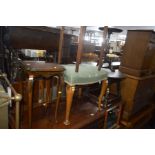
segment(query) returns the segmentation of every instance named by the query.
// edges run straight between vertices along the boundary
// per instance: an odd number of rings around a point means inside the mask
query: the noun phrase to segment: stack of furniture
[[[126,74],[126,79],[123,81],[122,86],[122,99],[125,103],[123,113],[123,124],[127,126],[128,127],[135,128],[133,127],[138,128],[142,127],[142,123],[144,124],[149,121],[152,116],[153,111],[154,107],[152,103],[153,103],[154,90],[155,78],[155,61],[154,63],[155,57],[155,32],[154,32],[150,30],[130,30],[127,34],[126,44],[125,45],[121,62],[120,71],[121,71]]]

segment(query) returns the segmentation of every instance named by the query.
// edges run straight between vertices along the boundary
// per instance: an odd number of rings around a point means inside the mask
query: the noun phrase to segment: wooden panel
[[[138,114],[134,115],[131,119],[127,121],[123,120],[121,122],[122,125],[126,127],[124,128],[143,128],[144,126],[145,125],[150,121],[153,116],[154,111],[155,107],[154,104],[152,104],[148,106],[140,111]]]
[[[122,87],[121,92],[122,100],[125,102],[123,116],[124,119],[128,119],[133,115],[139,111],[144,107],[151,103],[152,97],[153,99],[154,92],[155,78],[154,76],[146,78],[142,78],[138,80],[139,79],[135,78],[129,76],[124,80],[122,82]]]
[[[21,49],[21,48],[34,49],[39,49],[54,50],[58,50],[59,45],[60,31],[59,29],[47,27],[39,26],[33,26],[29,27],[25,26],[9,26],[6,28],[7,30],[4,36],[5,43],[11,45],[12,48]],[[72,35],[65,34],[64,37],[64,42],[65,46],[69,46],[70,44]]]

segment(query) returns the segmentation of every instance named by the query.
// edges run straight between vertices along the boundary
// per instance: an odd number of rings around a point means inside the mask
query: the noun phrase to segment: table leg
[[[57,91],[57,98],[56,103],[55,116],[55,120],[57,123],[57,118],[58,108],[59,106],[62,93],[63,83],[64,79],[63,81],[63,76],[59,76],[58,80]]]
[[[104,129],[108,128],[107,127],[108,117],[108,109],[106,107],[104,117]]]
[[[108,84],[107,80],[103,80],[102,83],[101,89],[99,97],[98,106],[99,111],[101,111],[101,104],[103,96],[106,94],[106,91]]]
[[[121,83],[120,79],[119,82],[118,80],[116,84],[117,86],[117,96],[120,97],[121,96],[120,93],[120,81]]]
[[[20,102],[16,102],[16,129],[19,129],[20,127]]]
[[[122,109],[122,103],[120,103],[119,108],[118,116],[116,124],[117,124],[117,128],[119,126],[121,117]]]
[[[46,104],[46,108],[47,108],[51,100],[51,79],[47,79],[46,82],[46,102],[45,100]]]
[[[70,123],[69,118],[72,102],[75,89],[75,86],[73,86],[67,85],[66,88],[66,96],[67,94],[66,99],[67,99],[66,108],[66,113],[65,120],[64,124],[67,125],[71,124]]]
[[[32,96],[33,90],[32,92],[33,88],[33,76],[29,76],[28,85],[28,124],[30,129],[32,126]]]
[[[78,98],[81,99],[82,95],[82,87],[79,87],[78,90]]]
[[[44,86],[45,80],[39,80],[39,98],[38,103],[43,104],[45,100],[44,99],[44,89],[45,87]]]

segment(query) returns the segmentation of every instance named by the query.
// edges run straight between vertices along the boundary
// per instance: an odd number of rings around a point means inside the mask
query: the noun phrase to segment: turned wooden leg
[[[119,106],[119,110],[117,120],[116,124],[118,128],[120,124],[121,115],[122,111],[122,102]]]
[[[79,87],[78,90],[78,98],[80,99],[82,95],[82,87]]]
[[[101,104],[103,96],[106,94],[106,91],[108,84],[107,80],[103,80],[102,83],[100,95],[98,99],[99,99],[98,104],[98,108],[100,112],[101,109]]]
[[[57,118],[58,108],[59,106],[62,93],[63,83],[64,79],[63,81],[63,76],[60,76],[58,79],[57,92],[57,98],[56,103],[55,116],[55,120],[57,123]]]
[[[104,122],[104,129],[108,128],[107,127],[108,115],[109,112],[106,107],[105,111]]]
[[[28,90],[27,88],[28,94],[28,123],[30,129],[32,126],[32,96],[33,90],[32,92],[33,88],[33,76],[29,76],[28,85]]]
[[[47,79],[49,80],[46,80],[46,106],[47,108],[51,100],[51,79]]]
[[[38,103],[42,104],[44,101],[44,90],[45,86],[44,88],[44,82],[46,81],[42,80],[39,80],[39,98]]]
[[[66,106],[66,115],[64,124],[67,125],[71,124],[70,123],[69,119],[70,111],[72,103],[74,93],[75,89],[75,86],[73,86],[67,85],[66,88],[66,101],[67,99],[66,103],[67,101]]]

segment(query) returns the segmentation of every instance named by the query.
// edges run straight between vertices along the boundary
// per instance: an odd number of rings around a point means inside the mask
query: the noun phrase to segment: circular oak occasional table
[[[121,29],[110,27],[108,29],[108,36],[109,36],[113,33],[120,33],[124,30]],[[98,27],[100,28],[98,29],[103,31],[104,29],[104,27]]]
[[[112,71],[108,73],[108,84],[111,85],[112,83],[116,83],[117,87],[117,97],[120,97],[121,96],[120,91],[121,87],[120,89],[120,84],[123,79],[125,79],[125,74],[124,74],[118,70],[115,70],[113,73]]]
[[[109,89],[106,96],[107,100],[105,101],[107,101],[105,107],[104,125],[104,128],[107,128],[108,122],[108,120],[109,112],[113,111],[117,111],[117,117],[116,122],[109,128],[119,128],[120,120],[121,116],[122,108],[123,105],[121,99],[120,101],[121,97],[120,89],[120,84],[123,79],[125,79],[125,74],[121,73],[119,70],[115,70],[115,72],[110,71],[109,73],[108,71],[108,86],[109,86],[114,83],[115,85],[116,83],[117,91],[115,97],[113,97],[113,98],[109,100],[108,98],[109,94]],[[119,98],[119,102],[118,100]]]

